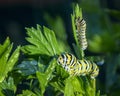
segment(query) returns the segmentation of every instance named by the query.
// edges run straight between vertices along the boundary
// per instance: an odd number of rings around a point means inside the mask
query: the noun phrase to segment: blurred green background
[[[89,43],[88,48],[85,52],[86,57],[87,56],[99,56],[104,57],[104,64],[100,66],[100,74],[97,79],[97,88],[101,90],[101,94],[106,94],[109,96],[119,96],[120,92],[120,5],[119,7],[120,1],[118,0],[66,0],[16,0],[18,1],[13,0],[9,0],[9,2],[6,0],[1,0],[0,3],[0,44],[4,41],[7,36],[9,36],[12,42],[14,42],[15,46],[20,45],[24,45],[26,44],[25,35],[26,37],[25,27],[35,27],[37,23],[38,24],[47,26],[55,31],[57,36],[60,35],[61,38],[68,41],[67,42],[71,47],[72,50],[72,43],[74,43],[71,21],[71,16],[72,10],[74,3],[78,3],[82,9],[83,14],[83,18],[84,18],[87,24],[87,38]],[[67,35],[62,36],[62,32],[66,32]]]

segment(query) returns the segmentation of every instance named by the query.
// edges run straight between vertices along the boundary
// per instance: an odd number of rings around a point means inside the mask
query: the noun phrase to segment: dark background
[[[15,45],[24,44],[25,42],[24,38],[26,33],[25,32],[25,27],[35,27],[37,23],[38,24],[47,26],[47,25],[44,19],[44,14],[45,12],[49,14],[54,18],[55,16],[59,15],[63,18],[65,22],[69,22],[70,20],[70,16],[68,16],[72,10],[70,6],[70,5],[72,1],[68,0],[69,1],[59,0],[26,0],[8,0],[10,1],[5,0],[1,0],[0,3],[0,42],[3,42],[8,35],[12,41]],[[68,23],[65,23],[68,25],[66,25],[69,29]]]
[[[70,36],[68,36],[69,41],[71,41],[71,23],[70,15],[72,12],[72,8],[71,4],[73,3],[80,3],[84,0],[73,0],[75,1],[71,0],[16,0],[0,0],[0,42],[2,43],[8,35],[12,41],[13,41],[15,45],[21,44],[25,44],[25,40],[24,39],[26,33],[25,32],[25,27],[35,27],[37,23],[38,24],[47,26],[47,25],[44,18],[44,13],[46,13],[46,12],[52,16],[53,18],[56,16],[61,16],[65,24],[66,30],[66,31]],[[96,0],[99,2],[100,8],[106,8],[118,10],[120,10],[119,4],[120,2],[119,0]],[[82,3],[86,3],[85,9],[84,7],[83,9],[85,14],[83,14],[88,16],[86,17],[85,15],[84,17],[89,20],[89,18],[96,19],[98,17],[94,18],[93,16],[89,16],[88,18],[89,13],[86,11],[90,11],[86,7],[90,8],[87,5],[88,3],[91,7],[91,11],[93,9],[94,10],[87,0],[86,0]],[[119,20],[113,17],[109,14],[109,16],[112,21],[119,22]],[[92,11],[91,14],[93,14]],[[94,4],[96,3],[95,1]],[[99,9],[101,10],[103,9]]]

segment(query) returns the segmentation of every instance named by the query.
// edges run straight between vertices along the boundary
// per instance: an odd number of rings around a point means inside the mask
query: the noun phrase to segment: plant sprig
[[[81,48],[81,45],[80,47],[77,37],[76,33],[77,35],[76,30],[76,26],[75,22],[76,18],[80,17],[81,19],[82,17],[82,9],[78,6],[80,5],[76,4],[74,10],[73,9],[73,14],[71,14],[71,18],[72,24],[73,33],[76,44],[77,45],[73,44],[73,47],[77,56],[79,59],[83,59],[84,57],[84,52]]]

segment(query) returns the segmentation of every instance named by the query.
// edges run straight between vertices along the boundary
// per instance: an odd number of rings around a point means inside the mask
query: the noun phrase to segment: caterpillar
[[[84,60],[79,60],[73,55],[69,53],[64,53],[66,54],[61,54],[58,58],[57,60],[58,64],[62,66],[71,76],[78,76],[83,75],[81,76],[90,75],[91,78],[93,78],[97,77],[99,73],[99,69],[97,65],[95,63],[88,60],[82,59]]]
[[[78,42],[81,47],[82,50],[85,50],[87,47],[88,46],[86,36],[86,24],[85,20],[80,18],[81,17],[79,17],[75,19],[76,31],[76,35]]]

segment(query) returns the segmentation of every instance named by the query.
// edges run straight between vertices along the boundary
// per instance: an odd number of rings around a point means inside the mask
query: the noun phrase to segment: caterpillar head
[[[64,63],[64,56],[62,54],[58,57],[57,62],[58,64],[63,65]]]

